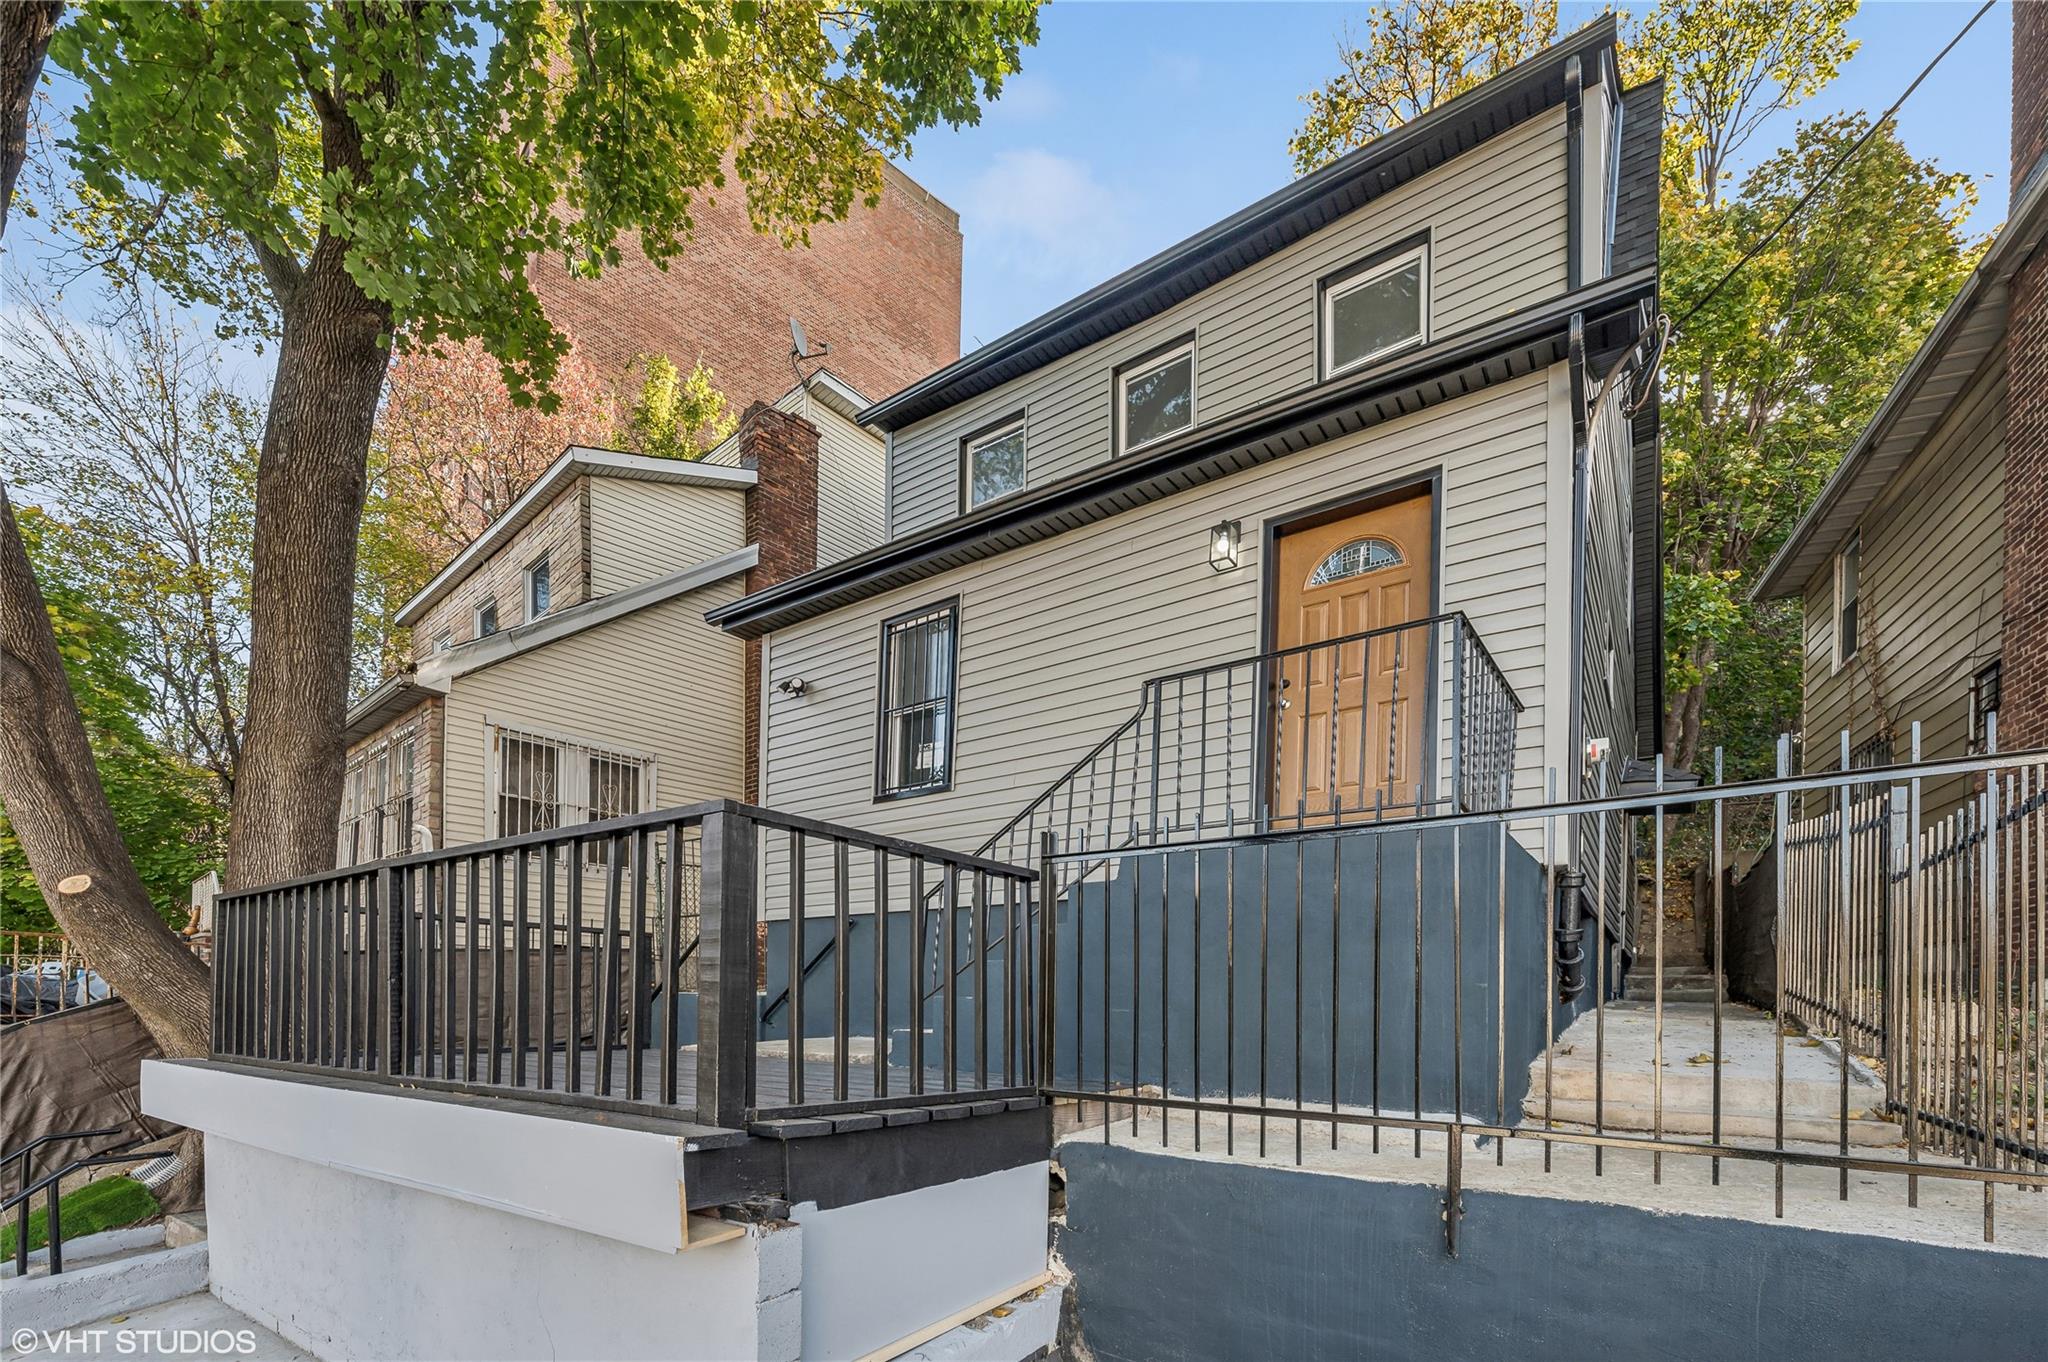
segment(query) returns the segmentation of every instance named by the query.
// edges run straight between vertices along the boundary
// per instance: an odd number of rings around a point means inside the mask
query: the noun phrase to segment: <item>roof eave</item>
[[[1606,14],[1514,67],[1409,122],[1089,290],[861,412],[859,422],[892,431],[935,414],[974,394],[938,400],[937,395],[1033,348],[1073,336],[1092,319],[1171,284],[1176,276],[1311,207],[1338,189],[1374,173],[1476,112],[1517,99],[1529,86],[1550,79],[1573,57],[1583,58],[1614,46],[1617,30],[1615,16]],[[1592,63],[1584,78],[1590,86],[1603,78],[1606,63]],[[1074,343],[1076,349],[1100,337]]]

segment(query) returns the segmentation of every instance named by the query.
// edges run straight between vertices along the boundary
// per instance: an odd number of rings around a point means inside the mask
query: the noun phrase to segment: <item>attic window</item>
[[[477,638],[483,638],[496,633],[499,628],[497,604],[494,599],[486,599],[475,607],[473,614],[473,635]]]
[[[1336,375],[1424,340],[1426,329],[1428,279],[1426,246],[1419,244],[1392,256],[1368,263],[1325,283],[1323,297],[1323,328],[1326,376]]]
[[[1116,381],[1116,422],[1117,446],[1121,453],[1139,449],[1186,429],[1194,423],[1195,405],[1193,382],[1195,358],[1194,340],[1191,336],[1167,349],[1118,370]]]
[[[965,510],[972,510],[988,502],[1021,490],[1025,485],[1026,433],[1021,419],[966,440],[965,449]]]
[[[524,574],[527,615],[528,620],[537,619],[546,614],[550,606],[550,564],[547,556],[543,556],[527,567]]]
[[[1319,563],[1307,582],[1308,587],[1324,586],[1379,570],[1400,565],[1404,560],[1398,548],[1384,539],[1367,538],[1350,542],[1334,550]]]

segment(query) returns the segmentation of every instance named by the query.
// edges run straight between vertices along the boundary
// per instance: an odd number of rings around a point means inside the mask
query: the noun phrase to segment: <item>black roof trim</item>
[[[1616,19],[1609,13],[1501,74],[1080,295],[870,407],[859,417],[860,423],[896,431],[1155,315],[1565,99],[1564,67],[1572,57],[1581,58],[1586,85],[1599,83],[1609,63],[1588,59],[1616,43]]]
[[[1555,363],[1563,358],[1571,317],[1582,312],[1588,320],[1588,344],[1608,350],[1632,341],[1644,322],[1643,309],[1656,295],[1657,269],[1652,266],[1604,280],[1465,331],[1334,382],[1321,382],[1275,402],[1212,423],[1136,455],[1101,462],[1044,486],[951,519],[708,612],[706,619],[750,639],[964,564],[1025,546],[1166,496]]]

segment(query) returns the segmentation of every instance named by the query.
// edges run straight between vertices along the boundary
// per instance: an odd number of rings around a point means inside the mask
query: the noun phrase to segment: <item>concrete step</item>
[[[1775,1113],[1769,1110],[1723,1108],[1721,1134],[1726,1140],[1771,1140],[1775,1134]],[[1835,1117],[1787,1111],[1784,1134],[1788,1142],[1809,1142],[1827,1145],[1838,1143],[1841,1126]],[[1608,1101],[1604,1106],[1602,1127],[1609,1132],[1649,1133],[1657,1129],[1652,1106]],[[1667,1136],[1711,1136],[1713,1129],[1711,1108],[1676,1107],[1666,1104],[1661,1128]],[[1852,1118],[1848,1125],[1850,1146],[1861,1148],[1891,1147],[1905,1143],[1901,1127],[1882,1120]],[[1596,1106],[1591,1099],[1553,1100],[1551,1119],[1554,1124],[1593,1127]],[[1524,1115],[1539,1122],[1544,1111],[1540,1095],[1532,1095],[1524,1104]]]

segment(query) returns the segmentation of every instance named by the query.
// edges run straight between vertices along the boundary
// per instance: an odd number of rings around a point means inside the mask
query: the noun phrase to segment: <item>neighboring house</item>
[[[1758,599],[1801,599],[1804,619],[1803,767],[1812,771],[1839,769],[1846,731],[1852,768],[1909,760],[1911,725],[1919,722],[1924,757],[1952,757],[1983,749],[1994,712],[2000,748],[2035,747],[2048,739],[2048,493],[2048,263],[2040,251],[2048,226],[2048,165],[2042,130],[2048,15],[2041,6],[2015,6],[2013,192],[2009,220],[1758,583]]]
[[[721,797],[739,798],[752,787],[752,714],[758,704],[758,650],[705,623],[705,612],[764,586],[763,564],[782,577],[871,547],[881,540],[883,441],[852,419],[868,400],[832,374],[821,372],[745,418],[736,434],[698,461],[659,459],[607,450],[570,448],[482,535],[401,608],[396,620],[413,631],[413,661],[352,707],[338,849],[341,865]]]
[[[767,647],[763,803],[894,834],[1030,860],[1027,809],[1053,804],[1119,840],[1204,817],[1211,829],[1281,829],[1356,816],[1498,805],[1506,776],[1516,802],[1540,803],[1553,770],[1564,795],[1613,783],[1660,742],[1655,399],[1628,406],[1654,310],[1661,87],[1618,88],[1612,20],[1603,21],[961,359],[862,413],[889,436],[887,543],[715,609],[714,621]],[[1619,357],[1637,362],[1601,392]]]

